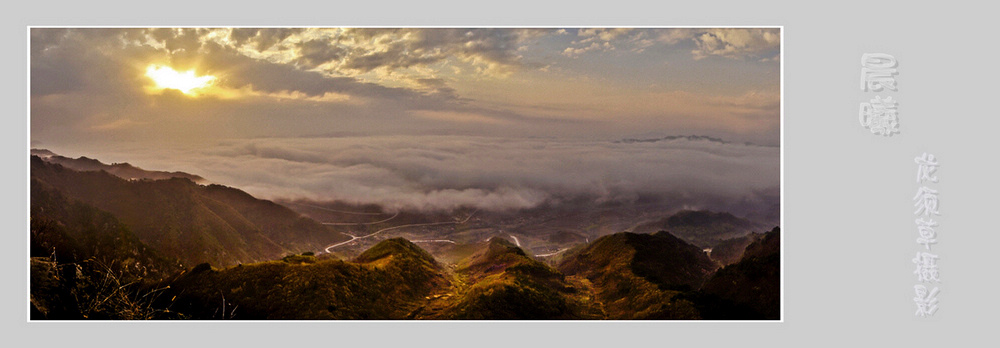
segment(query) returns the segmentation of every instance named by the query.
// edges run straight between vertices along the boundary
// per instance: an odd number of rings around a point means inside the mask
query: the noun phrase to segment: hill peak
[[[576,254],[567,258],[558,268],[566,274],[587,273],[590,277],[594,271],[603,272],[626,269],[664,288],[699,287],[709,274],[716,266],[699,247],[690,244],[666,231],[660,231],[653,234],[642,234],[627,232],[621,232],[599,238]]]
[[[430,263],[431,264],[437,264],[433,256],[415,244],[404,238],[398,237],[382,241],[367,250],[353,260],[359,263],[364,263],[376,261],[390,256],[412,258]]]

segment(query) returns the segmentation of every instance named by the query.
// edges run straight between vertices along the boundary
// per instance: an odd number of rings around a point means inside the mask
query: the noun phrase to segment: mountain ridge
[[[31,177],[59,190],[69,197],[84,202],[111,213],[127,225],[145,243],[187,265],[208,262],[219,265],[233,265],[238,263],[273,259],[294,251],[317,250],[328,243],[347,239],[347,237],[275,203],[256,199],[242,191],[218,185],[203,186],[184,178],[173,178],[161,180],[125,180],[104,171],[77,171],[31,156]]]
[[[178,171],[171,172],[161,171],[152,171],[133,166],[128,163],[118,163],[106,164],[98,160],[82,156],[75,159],[59,155],[51,151],[44,149],[30,149],[30,155],[38,157],[47,162],[59,164],[67,168],[79,171],[104,171],[121,178],[128,180],[160,180],[174,178],[181,178],[190,180],[196,183],[203,183],[207,181],[200,176]]]
[[[737,262],[716,262],[700,247],[665,229],[650,233],[619,232],[593,239],[572,230],[560,230],[540,242],[584,243],[557,252],[559,258],[532,256],[521,244],[541,241],[522,230],[444,245],[457,245],[448,264],[440,262],[434,255],[406,238],[378,235],[360,253],[315,255],[313,251],[348,237],[275,202],[258,199],[241,190],[220,185],[200,185],[187,178],[128,180],[105,171],[78,171],[33,155],[31,159],[31,314],[33,319],[524,319],[778,319],[780,308],[780,236],[778,227],[765,234],[752,234],[730,241],[729,249],[740,249]],[[727,213],[683,211],[658,221],[681,232],[730,232],[735,227],[751,223]],[[450,220],[449,216],[395,216],[391,220],[398,225],[422,221]],[[367,212],[381,220],[385,212]],[[377,230],[388,227],[352,226]],[[112,301],[102,301],[110,290]]]
[[[699,210],[681,210],[669,216],[654,221],[641,224],[632,230],[637,233],[651,233],[659,231],[668,231],[672,234],[688,242],[703,248],[711,248],[724,240],[744,236],[763,226],[747,219],[737,217],[727,212],[718,212]]]

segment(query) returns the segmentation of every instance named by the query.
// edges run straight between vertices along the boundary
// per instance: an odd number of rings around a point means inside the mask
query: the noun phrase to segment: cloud
[[[780,29],[762,28],[683,28],[661,29],[603,28],[582,28],[577,31],[578,40],[572,42],[570,47],[565,48],[561,54],[570,57],[577,57],[584,53],[597,50],[606,51],[613,50],[617,47],[624,47],[635,53],[641,53],[658,44],[669,46],[684,46],[693,45],[691,52],[693,60],[699,60],[713,56],[742,60],[746,59],[764,62],[776,60],[779,54],[780,38]]]
[[[697,48],[692,51],[694,59],[699,60],[711,56],[719,56],[734,59],[754,58],[759,59],[769,59],[778,55],[780,40],[779,29],[766,29],[754,28],[752,29],[710,29],[694,37]]]
[[[589,46],[579,48],[567,47],[562,53],[563,55],[574,58],[579,56],[587,52],[597,50],[601,50],[605,51],[615,49],[607,42],[600,44],[596,42],[592,42]]]
[[[94,130],[100,131],[113,130],[119,130],[125,128],[133,127],[141,124],[141,123],[131,119],[119,119],[108,123],[97,125],[90,127]]]
[[[780,132],[780,101],[775,64],[747,64],[745,81],[721,80],[687,57],[693,49],[724,63],[735,57],[767,60],[778,51],[768,30],[740,34],[710,29],[587,29],[564,31],[549,29],[251,29],[31,29],[31,141],[67,155],[86,155],[108,161],[128,161],[144,167],[187,171],[270,198],[338,199],[424,209],[447,209],[464,205],[495,209],[514,209],[575,200],[609,202],[647,199],[723,207],[729,202],[766,201],[777,188],[777,155],[773,149],[747,149],[743,142],[777,146]],[[152,95],[144,88],[152,83],[144,74],[150,63],[217,77],[210,93],[194,98],[169,89]],[[676,141],[647,144],[614,144],[620,138],[651,138],[693,133],[723,139],[734,144],[698,144]],[[701,92],[677,81],[699,81]],[[615,54],[591,54],[619,47]],[[670,67],[661,63],[669,55]]]
[[[264,198],[303,198],[379,204],[392,209],[449,210],[464,206],[492,210],[520,209],[571,202],[610,203],[660,202],[665,205],[683,205],[722,210],[742,209],[746,202],[774,203],[779,185],[779,149],[692,138],[676,138],[670,141],[621,143],[609,141],[570,141],[549,139],[449,136],[348,137],[317,138],[267,138],[226,141],[187,149],[146,148],[140,151],[94,150],[92,156],[103,155],[114,161],[125,159],[140,167],[181,170],[198,174],[213,182],[234,186]]]
[[[308,69],[315,68],[333,61],[338,61],[346,57],[350,52],[345,48],[333,45],[328,42],[320,40],[311,40],[298,43],[296,46],[298,50],[298,56],[295,61],[295,65],[303,66]]]
[[[307,41],[298,45],[299,55],[289,64],[268,60],[264,55],[254,56],[238,47],[273,47],[283,40],[294,37],[300,30],[262,30],[251,36],[246,30],[234,29],[228,34],[218,29],[32,29],[32,46],[35,53],[31,56],[32,96],[37,97],[58,93],[77,92],[96,93],[95,87],[112,87],[121,90],[134,91],[135,84],[141,85],[147,83],[142,73],[150,63],[173,66],[177,71],[197,68],[199,74],[220,76],[220,86],[238,89],[250,86],[259,92],[299,92],[312,97],[321,96],[330,92],[367,97],[401,99],[421,99],[423,92],[365,82],[352,77],[328,76],[301,66],[332,60],[345,53],[335,47],[324,46],[315,41]]]
[[[587,37],[582,42],[588,42],[591,40],[610,41],[628,34],[635,29],[630,28],[583,28],[578,31],[578,36]]]
[[[429,29],[394,28],[312,28],[303,30],[261,29],[235,29],[226,37],[217,37],[216,42],[240,48],[242,52],[255,57],[266,57],[274,62],[292,63],[304,70],[320,70],[338,76],[359,76],[379,70],[390,72],[403,76],[414,73],[413,69],[425,69],[436,70],[435,64],[450,61],[456,61],[468,64],[481,74],[489,76],[505,76],[524,66],[541,66],[537,63],[528,62],[517,52],[520,46],[542,36],[550,34],[556,35],[558,31],[546,29],[433,28]]]
[[[461,112],[437,111],[425,111],[416,111],[413,113],[419,117],[430,119],[447,121],[452,122],[461,122],[468,123],[470,122],[488,124],[498,124],[505,123],[505,120],[490,117],[475,113]]]
[[[307,29],[289,28],[233,28],[226,38],[232,41],[235,46],[239,47],[248,46],[257,51],[265,51],[293,36],[303,32]]]
[[[653,41],[672,46],[677,45],[693,44],[695,48],[691,49],[692,59],[699,60],[715,56],[741,60],[746,59],[764,62],[775,61],[779,55],[780,45],[780,29],[776,28],[675,28],[650,32],[648,39],[641,40],[642,45],[648,47]]]
[[[295,65],[306,60],[320,60],[328,53],[308,51],[292,63],[282,63],[246,54],[237,47],[246,45],[269,50],[297,37],[315,38],[312,32],[267,30],[251,35],[244,30],[198,29],[43,29],[31,30],[31,87],[32,135],[64,142],[79,140],[95,141],[93,130],[120,131],[117,136],[127,139],[147,137],[185,139],[202,136],[290,135],[305,132],[334,132],[348,127],[361,132],[445,127],[443,119],[429,125],[419,126],[400,121],[410,117],[422,122],[428,120],[414,113],[421,111],[458,114],[476,114],[495,119],[526,119],[521,115],[503,108],[478,106],[459,96],[444,77],[422,77],[409,80],[414,87],[388,86],[344,76],[338,77]],[[167,65],[179,70],[196,70],[198,75],[212,75],[218,78],[197,102],[168,90],[154,94],[145,92],[152,82],[144,75],[149,64]],[[531,31],[519,31],[509,37],[532,37]],[[468,50],[480,52],[485,49],[472,47]],[[387,122],[398,127],[384,127]]]
[[[572,42],[570,47],[564,49],[561,54],[567,57],[576,58],[585,53],[598,50],[603,51],[612,51],[616,48],[612,41],[617,41],[621,38],[633,32],[633,28],[582,28],[577,30],[577,37],[582,38]]]

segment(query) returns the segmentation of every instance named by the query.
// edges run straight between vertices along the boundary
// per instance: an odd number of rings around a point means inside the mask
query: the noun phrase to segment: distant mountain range
[[[747,221],[724,213],[684,211],[647,225],[646,229],[669,228],[648,233],[619,232],[591,240],[575,231],[556,231],[545,242],[577,244],[546,265],[503,236],[455,246],[447,264],[405,238],[386,238],[349,259],[311,251],[350,238],[271,201],[257,199],[238,189],[217,185],[201,185],[185,177],[126,179],[105,170],[77,170],[49,159],[59,156],[39,150],[31,158],[31,319],[778,319],[780,315],[780,236],[778,228],[762,235],[743,231],[757,227]],[[711,241],[734,234],[738,237],[714,243],[720,252],[711,256],[681,236],[697,236],[698,231]],[[400,223],[412,223],[426,218],[403,216]]]
[[[663,230],[668,231],[688,242],[704,248],[711,248],[725,240],[744,236],[756,230],[764,229],[765,227],[752,221],[734,216],[730,213],[724,212],[682,210],[670,216],[651,222],[637,226],[633,231],[639,233],[651,233]]]
[[[628,144],[641,143],[651,143],[678,140],[697,141],[706,141],[721,144],[736,144],[722,139],[709,136],[699,135],[673,135],[675,136],[670,136],[647,138],[627,138],[613,141],[616,143]],[[747,146],[759,146],[770,147],[749,142],[739,143],[739,144]]]
[[[190,180],[196,183],[204,183],[205,179],[197,175],[181,172],[150,171],[135,167],[127,163],[121,163],[105,164],[97,160],[81,156],[75,159],[61,156],[45,149],[30,149],[30,155],[36,156],[49,163],[59,164],[67,168],[79,171],[105,171],[115,176],[128,180],[160,180],[174,178],[181,178]]]
[[[760,233],[751,233],[744,236],[721,241],[712,248],[710,250],[709,254],[712,259],[724,266],[730,265],[739,262],[742,258],[747,247],[751,244],[761,239],[766,234]]]
[[[70,200],[111,214],[128,227],[140,241],[156,250],[162,255],[187,266],[205,262],[223,266],[275,259],[285,254],[318,249],[325,245],[349,238],[273,202],[257,199],[242,191],[219,185],[199,185],[188,179],[175,177],[159,180],[127,180],[104,171],[77,171],[32,155],[31,168],[32,185],[58,192]]]

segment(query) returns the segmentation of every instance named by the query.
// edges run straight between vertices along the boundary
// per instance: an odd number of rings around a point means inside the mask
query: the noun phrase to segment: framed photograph
[[[639,2],[429,1],[231,3],[181,0],[166,3],[99,0],[87,2],[47,1],[11,5],[3,16],[5,92],[4,176],[4,275],[13,280],[1,288],[8,345],[17,346],[456,346],[630,347],[661,346],[875,346],[944,347],[960,342],[988,342],[994,325],[988,306],[997,282],[988,273],[999,238],[994,226],[996,119],[990,115],[996,71],[991,40],[993,11],[972,1],[933,6],[897,1],[806,4],[790,1]]]
[[[653,27],[173,28],[44,28],[31,28],[31,320],[421,320],[781,320],[781,27]]]

